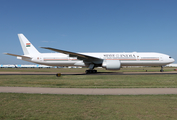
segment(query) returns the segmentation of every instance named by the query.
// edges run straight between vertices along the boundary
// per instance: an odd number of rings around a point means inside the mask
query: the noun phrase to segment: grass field
[[[62,120],[66,119],[81,120],[97,119],[98,120],[114,120],[123,119],[127,120],[129,119],[134,120],[141,119],[145,120],[154,119],[152,120],[159,119],[157,120],[177,119],[177,95],[156,95],[127,96],[108,96],[74,95],[57,95],[23,94],[0,93],[0,119],[4,120],[9,119],[9,120],[16,119],[47,120]]]
[[[79,120],[89,120],[93,119],[100,120],[115,120],[119,119],[124,120],[135,120],[139,119],[147,120],[151,119],[164,120],[170,119],[171,120],[177,120],[177,95],[122,95],[118,96],[98,95],[59,95],[37,94],[27,94],[5,93],[0,93],[0,119],[5,120],[31,120],[62,120],[66,119]],[[166,88],[177,87],[177,74],[164,74],[160,75],[62,75],[61,77],[57,77],[54,75],[0,75],[0,86],[17,86],[36,87],[40,87],[81,88],[153,88],[164,87]],[[69,73],[78,72],[82,73],[86,70],[85,68],[79,69],[12,69],[6,69],[2,68],[0,72],[54,72]],[[149,72],[157,72],[161,69],[157,67],[152,67],[148,68],[124,68],[120,71],[116,72],[145,72],[146,70]],[[176,68],[165,68],[165,71],[172,71]],[[103,69],[98,69],[99,72],[109,72]]]
[[[16,86],[23,87],[46,87],[65,88],[168,88],[173,88],[177,87],[177,74],[168,75],[164,74],[165,75],[62,75],[61,77],[57,77],[54,75],[0,75],[0,86],[13,86],[18,87]]]
[[[54,75],[0,75],[0,86],[5,86],[36,87],[46,87],[65,88],[167,88],[165,87],[172,88],[177,87],[177,74],[167,75],[163,74],[161,75],[63,75],[59,78]],[[4,69],[0,69],[0,72],[4,71],[9,72],[56,72],[69,73],[76,72],[81,72],[81,73],[86,70],[86,68],[78,69],[69,69],[65,68],[61,69],[41,69],[31,68],[25,69],[27,68],[20,68],[16,69],[12,68],[2,68]],[[144,67],[142,68],[124,68],[123,67],[122,72],[128,71],[127,72],[141,72],[146,70],[149,71],[159,71],[160,67]],[[172,71],[175,69],[173,68],[165,68],[165,71]],[[100,68],[97,70],[104,72],[107,70],[101,69]]]

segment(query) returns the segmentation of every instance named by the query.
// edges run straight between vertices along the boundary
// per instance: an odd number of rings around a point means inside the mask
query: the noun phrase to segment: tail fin
[[[24,55],[36,54],[40,54],[40,53],[30,42],[23,34],[18,34],[19,39],[24,53]]]

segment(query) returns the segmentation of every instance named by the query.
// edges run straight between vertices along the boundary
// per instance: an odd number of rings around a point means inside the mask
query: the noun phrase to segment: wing
[[[4,54],[13,56],[25,58],[31,59],[31,57],[23,56],[24,55],[19,55],[8,53],[4,53]]]
[[[71,52],[69,51],[61,50],[53,48],[47,47],[42,47],[40,48],[48,49],[53,51],[62,53],[67,54],[69,54],[69,57],[77,57],[77,59],[82,60],[91,61],[89,62],[95,61],[102,60],[102,59],[95,57],[82,54],[78,53]]]

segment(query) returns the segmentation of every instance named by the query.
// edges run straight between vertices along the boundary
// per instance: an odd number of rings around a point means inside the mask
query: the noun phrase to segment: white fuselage
[[[131,52],[133,53],[80,53],[82,54],[95,57],[98,58],[100,58],[104,60],[119,60],[121,64],[121,66],[163,66],[171,63],[174,62],[174,59],[169,56],[165,54],[158,53],[140,52],[141,53],[135,52]],[[77,57],[68,57],[70,56],[65,54],[59,53],[41,53],[32,56],[26,55],[27,56],[33,58],[31,59],[22,59],[24,60],[35,63],[40,64],[52,66],[87,66],[86,62],[82,60],[78,60]],[[97,61],[96,65],[97,63],[101,68],[101,65],[103,61]]]
[[[89,70],[86,70],[86,73],[95,73],[98,71],[93,69],[96,67],[102,67],[106,69],[107,70],[118,70],[123,66],[161,66],[161,73],[163,70],[163,66],[164,66],[173,62],[175,60],[168,55],[159,53],[140,52],[142,53],[133,52],[131,53],[79,53],[48,47],[42,47],[40,48],[51,50],[56,52],[58,53],[40,53],[26,37],[22,34],[18,34],[19,39],[24,55],[10,54],[12,53],[4,53],[8,55],[15,56],[19,59],[35,63],[40,64],[51,66],[84,66],[89,68]]]

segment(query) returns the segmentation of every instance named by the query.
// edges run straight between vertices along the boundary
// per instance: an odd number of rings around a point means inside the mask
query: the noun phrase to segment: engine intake
[[[119,70],[121,66],[121,62],[118,60],[104,60],[102,64],[102,67],[106,69],[107,70]]]

